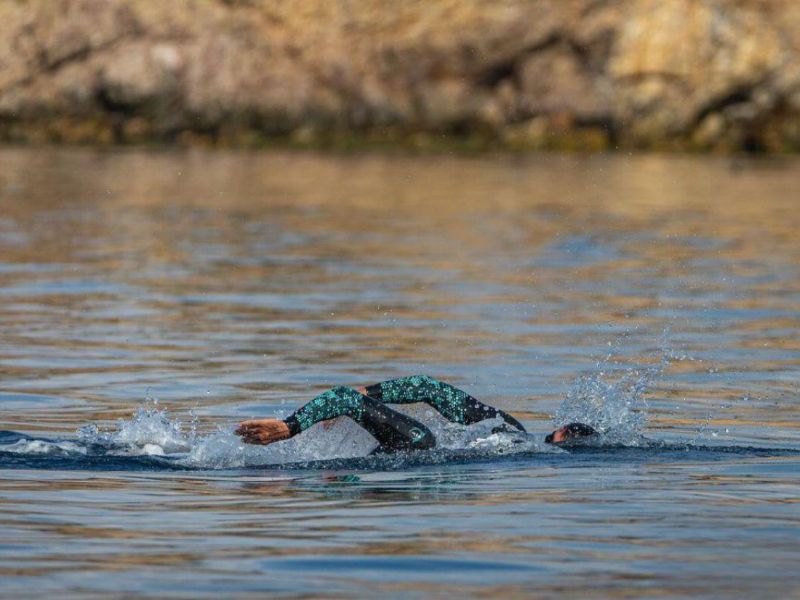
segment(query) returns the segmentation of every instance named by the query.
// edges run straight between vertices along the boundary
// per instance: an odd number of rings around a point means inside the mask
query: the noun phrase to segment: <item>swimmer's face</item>
[[[576,422],[564,426],[554,431],[545,438],[545,443],[555,444],[559,444],[570,441],[591,436],[597,434],[597,431],[585,424]]]

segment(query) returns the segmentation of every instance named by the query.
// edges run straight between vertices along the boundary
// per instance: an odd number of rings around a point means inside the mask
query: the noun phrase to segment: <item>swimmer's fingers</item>
[[[243,435],[249,432],[253,432],[261,429],[264,425],[275,421],[275,419],[253,419],[251,420],[246,420],[238,424],[238,426],[235,432],[238,435]]]
[[[235,434],[240,436],[244,436],[257,430],[253,427],[249,426],[239,425],[235,431]]]
[[[243,435],[242,437],[242,441],[247,444],[258,445],[265,445],[270,443],[270,442],[268,437],[260,434],[254,433],[255,434]]]
[[[264,445],[289,438],[291,435],[288,427],[285,422],[277,419],[263,419],[261,420],[253,420],[240,423],[235,433],[241,436],[245,443],[252,444]]]
[[[244,434],[240,434],[244,443],[258,445],[266,445],[278,440],[270,432],[255,430]]]

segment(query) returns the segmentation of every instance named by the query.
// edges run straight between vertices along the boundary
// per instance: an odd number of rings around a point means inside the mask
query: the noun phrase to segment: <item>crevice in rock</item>
[[[108,51],[120,43],[138,37],[135,33],[129,32],[95,46],[87,45],[53,61],[48,61],[43,50],[39,51],[37,58],[38,69],[15,80],[9,82],[4,86],[0,88],[0,93],[11,91],[30,84],[38,77],[44,75],[52,75],[71,63],[80,62],[88,59],[96,53]]]
[[[616,81],[620,83],[630,83],[636,85],[641,83],[651,78],[659,79],[670,84],[680,88],[683,92],[688,93],[693,90],[692,86],[681,76],[667,71],[649,71],[645,72],[633,73],[617,76]]]
[[[741,147],[743,151],[749,154],[760,154],[766,152],[766,146],[760,137],[752,132],[748,132],[742,140]]]
[[[497,87],[502,81],[510,81],[515,88],[519,87],[518,76],[519,68],[523,61],[531,55],[559,44],[563,39],[561,32],[553,32],[543,40],[522,50],[510,57],[487,67],[483,72],[479,74],[476,80],[478,86],[492,88]]]
[[[733,105],[745,103],[751,101],[754,85],[743,85],[736,88],[724,96],[713,99],[700,108],[695,117],[693,123],[693,127],[697,126],[709,115],[720,112],[726,108]]]
[[[608,145],[613,148],[618,145],[620,136],[619,131],[618,124],[611,115],[599,115],[590,117],[577,117],[574,122],[574,126],[579,129],[587,129],[591,128],[598,129],[602,129],[608,137]]]

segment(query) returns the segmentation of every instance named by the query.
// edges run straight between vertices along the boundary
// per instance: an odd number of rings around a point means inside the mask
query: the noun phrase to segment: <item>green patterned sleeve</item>
[[[292,434],[307,429],[316,423],[342,416],[348,416],[358,422],[362,421],[363,406],[362,395],[354,389],[342,386],[324,392],[299,409],[286,420],[291,430],[296,429]]]
[[[387,403],[394,403],[398,404],[424,402],[431,398],[440,394],[443,384],[432,378],[424,375],[416,375],[386,381],[367,387],[367,395]]]
[[[291,436],[296,435],[317,423],[344,416],[351,418],[375,438],[383,451],[410,450],[423,450],[435,447],[436,441],[431,431],[422,423],[413,418],[391,409],[384,403],[374,398],[361,394],[357,390],[343,386],[339,386],[321,394],[284,419]]]
[[[425,375],[416,375],[382,382],[366,387],[367,395],[386,403],[403,404],[421,402],[428,403],[449,421],[465,425],[500,416],[506,423],[521,431],[525,431],[524,427],[514,418],[502,411],[486,405],[458,388]]]

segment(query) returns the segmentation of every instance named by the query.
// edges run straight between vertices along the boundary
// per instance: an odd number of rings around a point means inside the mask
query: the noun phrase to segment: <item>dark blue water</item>
[[[800,595],[800,484],[800,223],[798,162],[651,157],[399,157],[287,154],[5,149],[0,160],[0,597],[56,596],[69,598],[370,597],[698,597],[785,598]],[[532,433],[528,436],[491,435],[491,424],[452,428],[419,406],[409,408],[435,429],[441,448],[429,453],[367,457],[375,442],[346,420],[267,448],[244,447],[231,431],[239,419],[285,413],[333,384],[359,385],[411,373],[430,373],[516,415]],[[542,441],[554,425],[572,420],[589,422],[606,432],[598,444],[558,451]]]

